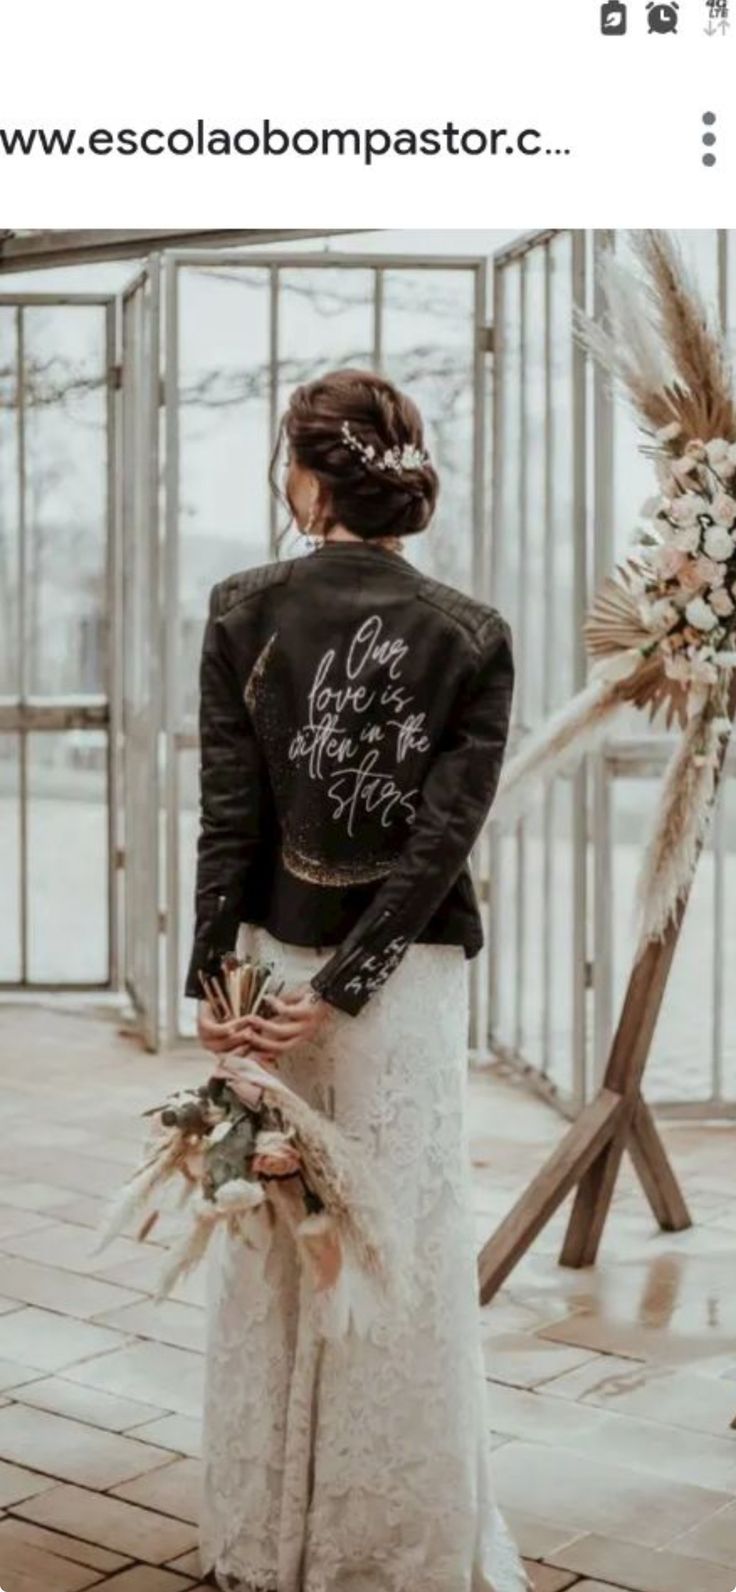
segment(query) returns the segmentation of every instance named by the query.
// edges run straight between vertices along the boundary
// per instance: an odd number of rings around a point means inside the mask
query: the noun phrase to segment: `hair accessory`
[[[359,454],[363,461],[377,469],[401,474],[405,471],[417,470],[430,462],[429,454],[409,444],[388,449],[380,455],[372,444],[364,444],[352,431],[347,421],[342,424],[341,432],[343,439],[349,448]]]

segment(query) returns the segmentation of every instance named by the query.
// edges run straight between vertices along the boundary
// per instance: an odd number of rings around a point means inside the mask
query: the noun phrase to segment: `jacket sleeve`
[[[259,845],[262,826],[264,777],[261,754],[240,684],[225,625],[220,617],[219,586],[213,588],[200,661],[200,826],[197,850],[194,942],[185,985],[186,996],[202,997],[198,975],[234,946],[240,921],[244,887]]]
[[[477,668],[459,696],[451,726],[425,779],[418,811],[408,840],[397,863],[341,946],[312,980],[312,986],[327,1002],[355,1016],[398,964],[410,944],[420,935],[462,869],[482,828],[495,794],[507,739],[513,687],[513,660],[509,627],[494,613],[486,622],[479,640]]]

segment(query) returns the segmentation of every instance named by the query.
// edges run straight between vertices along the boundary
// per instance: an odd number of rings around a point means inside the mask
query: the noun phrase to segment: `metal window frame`
[[[118,796],[118,818],[125,818],[125,939],[142,937],[146,950],[146,974],[140,985],[136,980],[137,968],[123,956],[124,984],[136,1011],[145,1047],[153,1052],[159,1047],[161,1014],[160,968],[161,900],[160,778],[162,615],[167,611],[161,576],[159,506],[160,312],[160,261],[155,255],[126,285],[118,300],[119,371],[119,491],[117,497],[117,588],[121,644],[118,656],[117,722],[120,730],[119,766],[121,771],[128,755],[126,728],[127,695],[123,661],[128,604],[123,568],[128,552],[126,515],[129,502],[135,499],[136,486],[142,492],[147,596],[138,610],[147,627],[144,721],[146,800],[143,818],[145,833],[138,833],[124,772]],[[133,396],[132,419],[136,432],[132,457],[128,457],[125,409],[125,384],[127,373],[125,317],[130,305],[141,321],[149,339],[137,353],[141,366],[132,374],[137,383]],[[133,850],[139,846],[148,866],[139,897],[140,880],[132,865]],[[140,536],[140,525],[132,526],[132,537]],[[134,590],[131,600],[135,603],[141,595]]]
[[[0,979],[0,992],[96,992],[115,988],[118,971],[117,927],[119,899],[114,836],[115,779],[112,710],[116,616],[113,601],[115,523],[114,508],[114,483],[116,436],[113,394],[115,354],[115,296],[105,292],[0,292],[0,309],[14,309],[16,322],[15,357],[17,388],[18,591],[18,644],[19,690],[16,696],[0,698],[0,731],[18,735],[19,879],[19,917],[20,979]],[[29,694],[27,637],[28,531],[26,512],[26,397],[23,376],[25,353],[25,311],[41,308],[99,308],[103,313],[103,378],[106,388],[105,511],[105,583],[108,629],[105,695],[47,697]],[[32,733],[96,730],[106,729],[108,964],[104,980],[49,980],[29,977],[28,736]]]

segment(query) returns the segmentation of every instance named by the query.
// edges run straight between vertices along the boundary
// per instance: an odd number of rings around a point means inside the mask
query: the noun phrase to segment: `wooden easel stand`
[[[628,1150],[656,1220],[664,1231],[679,1232],[693,1223],[651,1113],[642,1096],[641,1085],[691,889],[692,880],[662,940],[649,942],[631,973],[598,1097],[586,1106],[550,1158],[480,1252],[478,1266],[481,1304],[488,1303],[573,1188],[576,1192],[560,1257],[560,1264],[578,1269],[595,1263],[624,1151]],[[736,717],[736,678],[730,688],[730,718]],[[724,740],[715,777],[719,783],[727,746]]]

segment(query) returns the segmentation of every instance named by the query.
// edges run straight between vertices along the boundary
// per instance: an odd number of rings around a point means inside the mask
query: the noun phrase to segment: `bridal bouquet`
[[[276,1222],[285,1223],[295,1242],[295,1252],[318,1301],[319,1317],[325,1336],[340,1337],[352,1326],[360,1332],[371,1318],[378,1290],[389,1283],[387,1231],[376,1182],[354,1143],[329,1119],[311,1107],[256,1056],[236,1057],[224,1053],[206,1083],[179,1091],[144,1115],[152,1122],[145,1158],[114,1202],[100,1233],[100,1249],[137,1217],[140,1241],[149,1235],[173,1186],[187,1219],[186,1229],[172,1252],[161,1277],[157,1296],[160,1300],[203,1258],[215,1227],[222,1226],[248,1246],[267,1252]],[[255,1012],[271,994],[278,993],[271,968],[229,956],[223,959],[219,976],[202,981],[213,1014],[221,1021]]]

